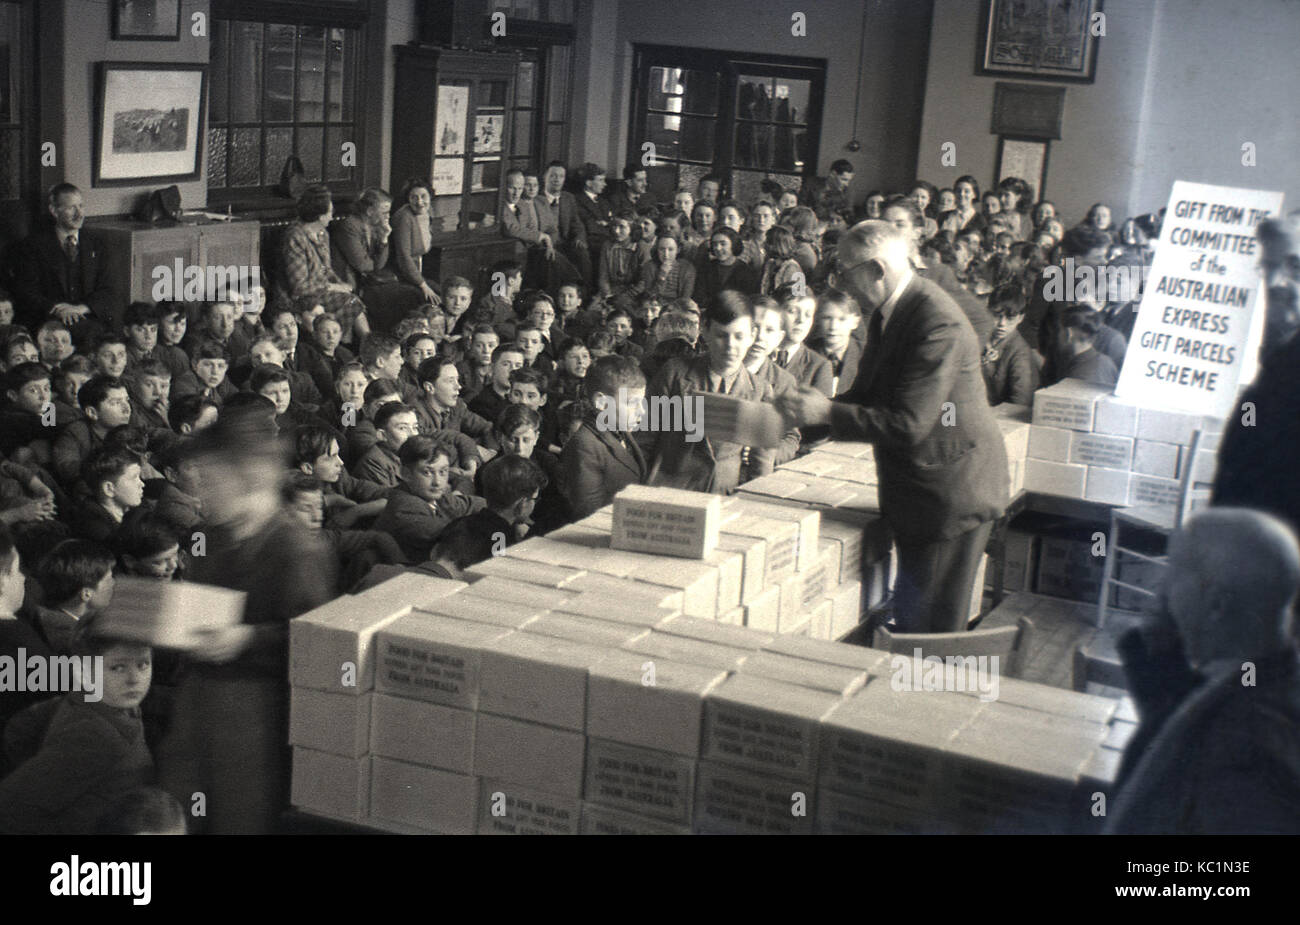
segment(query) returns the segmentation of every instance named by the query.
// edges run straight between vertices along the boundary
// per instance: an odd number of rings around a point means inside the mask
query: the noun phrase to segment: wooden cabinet
[[[180,286],[179,291],[173,290],[172,298],[185,301],[204,301],[211,295],[210,288],[239,287],[241,278],[260,278],[259,223],[254,221],[196,223],[180,222],[156,224],[114,219],[110,220],[91,220],[87,224],[105,240],[111,281],[117,303],[124,308],[131,301],[160,301],[169,286]],[[188,297],[197,293],[193,287],[187,296],[183,288],[186,281],[199,278],[190,268],[198,268],[202,274],[202,291],[197,299]]]

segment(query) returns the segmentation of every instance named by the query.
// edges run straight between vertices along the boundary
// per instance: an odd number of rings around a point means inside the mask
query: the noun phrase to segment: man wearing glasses
[[[808,386],[784,396],[777,405],[800,426],[829,425],[834,438],[874,443],[882,515],[890,523],[898,549],[899,572],[895,587],[895,616],[898,632],[950,632],[965,629],[976,571],[996,518],[1006,509],[1009,487],[1004,442],[988,404],[980,370],[980,346],[966,314],[938,286],[912,273],[907,238],[886,222],[870,221],[853,226],[839,241],[834,284],[855,298],[869,318],[866,347],[853,385],[833,400]]]

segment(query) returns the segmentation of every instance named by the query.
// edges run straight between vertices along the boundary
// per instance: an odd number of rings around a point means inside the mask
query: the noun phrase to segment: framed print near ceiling
[[[1013,75],[1028,78],[1091,83],[1094,79],[1099,38],[1095,33],[1094,20],[1102,11],[1102,0],[985,0],[984,5],[976,73],[982,75]]]

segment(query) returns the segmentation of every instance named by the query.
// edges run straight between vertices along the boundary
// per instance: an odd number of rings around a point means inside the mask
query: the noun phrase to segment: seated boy
[[[534,535],[544,534],[572,521],[567,504],[559,488],[560,466],[557,447],[554,452],[540,446],[539,435],[543,426],[540,414],[523,402],[509,405],[499,416],[487,445],[502,455],[514,455],[535,461],[548,478],[548,485],[541,492],[534,514]],[[476,492],[482,495],[482,475],[484,466],[480,468],[476,476]]]
[[[469,309],[473,300],[473,285],[469,280],[459,276],[452,276],[443,281],[443,298],[440,323],[431,324],[431,331],[445,340],[459,341],[462,337],[459,328],[461,318]]]
[[[51,401],[50,372],[40,363],[24,363],[14,367],[5,374],[5,406],[0,412],[0,453],[10,458],[23,449],[31,456],[29,461],[41,466],[48,466],[51,460],[53,436],[59,423],[57,410]]]
[[[188,456],[194,440],[187,435],[172,441],[155,454],[155,460],[166,481],[155,499],[153,517],[166,524],[178,538],[188,546],[193,538],[193,531],[205,520],[199,495],[200,488],[197,464]]]
[[[525,368],[513,371],[510,376],[510,391],[509,400],[511,404],[522,404],[537,413],[541,420],[539,439],[541,447],[550,452],[556,453],[560,451],[555,419],[553,414],[548,406],[547,377],[537,370]]]
[[[482,475],[483,505],[479,510],[461,517],[444,530],[434,558],[450,558],[459,570],[489,558],[493,553],[524,538],[530,530],[532,513],[540,492],[547,484],[547,477],[534,461],[515,455],[497,457],[484,465]]]
[[[69,525],[76,536],[111,545],[125,520],[144,504],[144,485],[141,458],[123,447],[105,445],[91,452],[82,467],[82,480],[87,490],[87,499],[69,518]]]
[[[78,392],[78,403],[84,415],[83,419],[72,422],[61,430],[53,445],[54,474],[66,485],[72,483],[80,473],[82,464],[91,451],[100,446],[109,430],[130,423],[132,408],[127,388],[121,380],[97,375],[85,383]]]
[[[0,783],[0,831],[9,834],[93,834],[101,817],[116,806],[124,795],[155,780],[154,761],[146,742],[140,707],[152,684],[152,650],[146,645],[99,635],[91,625],[77,640],[74,649],[76,656],[102,659],[98,699],[84,691],[65,694],[54,708],[38,749]],[[48,713],[50,708],[39,703],[13,720],[18,723],[32,712]]]
[[[427,332],[409,334],[402,342],[403,362],[397,379],[404,388],[419,391],[417,372],[420,364],[425,360],[438,354],[438,343],[436,338]]]
[[[327,313],[318,318],[313,326],[312,345],[322,360],[330,370],[332,376],[337,377],[342,367],[356,361],[356,356],[347,348],[342,346],[342,326],[335,316]]]
[[[746,354],[745,367],[757,379],[765,381],[771,388],[774,399],[798,389],[798,385],[791,374],[776,364],[772,358],[784,339],[783,314],[777,301],[769,296],[758,296],[753,299],[756,330],[754,341]],[[775,465],[792,460],[800,449],[801,435],[799,428],[791,428],[785,434],[779,447],[773,448]],[[747,448],[744,455],[747,462],[750,454]]]
[[[569,337],[560,344],[558,355],[558,364],[550,391],[555,396],[557,404],[567,401],[580,400],[584,393],[583,388],[586,376],[591,363],[590,353],[585,343],[576,337]]]
[[[169,417],[171,378],[170,370],[162,361],[152,357],[146,357],[136,363],[126,381],[132,401],[131,424],[145,429],[151,435],[172,433]]]
[[[981,358],[981,368],[988,392],[989,405],[1008,403],[1030,406],[1039,384],[1039,374],[1034,353],[1017,330],[1026,315],[1027,294],[1021,282],[1013,280],[997,288],[990,296],[989,307],[996,320],[989,344],[984,348]]]
[[[94,374],[93,364],[85,356],[74,354],[59,365],[51,374],[52,398],[55,408],[57,427],[61,427],[73,421],[84,417],[77,400],[77,395],[80,389]]]
[[[4,343],[3,365],[6,371],[21,363],[34,362],[40,362],[40,355],[37,346],[29,334],[25,331],[21,331],[10,336]]]
[[[319,303],[308,300],[306,304],[296,306],[283,301],[270,302],[260,313],[261,327],[271,336],[282,355],[280,364],[290,375],[300,401],[318,405],[332,388],[332,370],[316,350],[305,341],[323,310]],[[298,382],[299,375],[310,381],[310,390]],[[303,308],[303,312],[295,312],[295,308]]]
[[[310,374],[291,369],[286,363],[285,355],[275,338],[267,334],[261,334],[254,337],[251,343],[248,360],[241,365],[237,373],[232,374],[236,382],[246,386],[253,370],[260,365],[271,366],[281,369],[285,372],[296,402],[310,410],[317,409],[324,399]]]
[[[156,351],[158,356],[169,368],[174,384],[181,384],[183,389],[197,390],[197,386],[189,357],[182,347],[187,332],[188,318],[185,302],[160,302],[158,306],[158,334]]]
[[[524,367],[524,352],[518,344],[510,343],[498,346],[492,356],[491,378],[488,384],[469,400],[467,404],[469,410],[490,421],[494,421],[501,411],[510,404],[510,376],[515,371]]]
[[[170,523],[161,519],[156,513],[138,518],[119,532],[115,550],[121,563],[124,574],[164,581],[169,581],[176,577],[181,563],[181,556],[178,538]]]
[[[560,459],[560,489],[575,519],[581,519],[611,502],[615,494],[628,485],[645,483],[650,469],[632,433],[641,421],[646,393],[646,380],[636,361],[618,356],[606,356],[595,360],[586,376],[586,390],[592,406],[585,411],[581,424],[565,444]]]
[[[340,418],[344,423],[351,422],[350,426],[345,426],[344,431],[345,438],[344,457],[348,464],[349,471],[353,470],[362,457],[377,441],[377,432],[374,422],[374,416],[382,406],[391,402],[401,402],[400,388],[394,379],[376,379],[365,386],[359,413],[346,408]]]
[[[1096,349],[1095,342],[1098,332],[1104,325],[1101,315],[1086,305],[1075,305],[1067,308],[1062,314],[1055,332],[1056,338],[1052,367],[1056,372],[1055,382],[1070,378],[1079,379],[1092,384],[1113,388],[1118,379],[1118,368],[1111,358]]]
[[[420,432],[426,436],[437,436],[445,433],[448,440],[454,443],[459,455],[459,467],[471,477],[478,464],[489,456],[477,445],[488,436],[492,426],[490,422],[471,411],[459,396],[460,391],[458,371],[450,358],[440,356],[424,361],[418,373],[423,393],[416,408],[420,421]]]
[[[860,308],[854,298],[836,289],[828,289],[818,297],[815,319],[816,335],[807,345],[828,359],[831,366],[833,395],[838,395],[848,391],[854,382],[862,355],[862,342],[853,336],[862,321]]]
[[[593,332],[586,340],[590,356],[593,363],[604,356],[619,355],[616,350],[617,344],[615,336],[608,331],[601,329]]]
[[[767,403],[772,401],[772,388],[767,382],[753,376],[744,366],[746,355],[755,338],[754,306],[748,295],[724,289],[707,312],[707,325],[704,336],[709,347],[708,357],[671,359],[662,367],[647,391],[652,396],[679,398],[681,402],[696,401],[695,392],[720,392],[737,399]],[[654,432],[649,440],[652,471],[657,470],[655,484],[700,491],[728,494],[741,484],[743,446],[709,439],[687,440],[688,434],[680,430]],[[766,474],[773,469],[774,449],[754,447],[748,454],[750,478]]]
[[[188,395],[178,399],[169,406],[167,416],[170,430],[178,435],[187,436],[195,434],[215,423],[219,415],[218,405],[210,399],[195,395]]]
[[[90,355],[98,373],[111,378],[122,378],[126,371],[128,362],[128,355],[126,341],[122,335],[110,332],[99,335],[96,339]]]
[[[333,551],[334,566],[338,579],[337,593],[346,593],[365,577],[372,567],[379,564],[394,565],[404,562],[402,551],[391,536],[381,531],[362,529],[349,529],[326,525],[322,484],[318,478],[296,471],[283,484],[283,495],[287,511],[300,521],[310,533],[319,533]]]
[[[594,321],[588,317],[589,313],[582,310],[584,295],[583,288],[580,283],[572,282],[560,285],[556,291],[556,306],[559,316],[556,325],[563,333],[571,337],[585,337],[590,331],[599,326],[599,316]]]
[[[401,344],[395,339],[383,334],[373,334],[367,338],[360,352],[359,358],[367,375],[370,380],[389,379],[396,381],[403,400],[409,403],[418,397],[418,389],[402,383],[401,374],[403,363]]]
[[[127,348],[127,372],[133,374],[137,365],[146,360],[162,360],[162,353],[158,344],[161,309],[150,302],[133,302],[128,307],[124,315],[122,324]]]
[[[629,357],[639,362],[643,354],[642,348],[631,339],[634,329],[631,313],[626,310],[616,308],[608,313],[605,319],[605,330],[613,336],[614,342],[614,351],[621,356]]]
[[[176,398],[189,394],[196,394],[210,399],[220,407],[224,402],[237,393],[238,389],[227,378],[231,358],[227,347],[217,339],[205,338],[194,344],[191,360],[192,381],[173,381],[172,397]]]
[[[530,322],[525,322],[518,327],[516,341],[524,351],[524,367],[538,370],[548,377],[554,372],[554,361],[543,352],[546,345],[542,330]]]
[[[223,300],[207,303],[201,315],[201,322],[187,334],[188,348],[193,360],[197,346],[207,340],[214,340],[224,347],[228,361],[238,363],[247,357],[250,339],[246,329],[238,324],[239,318],[238,308],[233,301]]]
[[[50,649],[58,654],[69,654],[72,650],[74,633],[84,620],[102,611],[111,601],[114,588],[114,555],[106,545],[86,539],[68,539],[58,544],[37,563],[33,576],[42,593],[41,603],[29,602],[25,609],[28,622]]]
[[[514,260],[504,260],[492,265],[489,278],[490,284],[488,293],[483,296],[474,310],[463,315],[458,326],[486,324],[496,328],[503,339],[513,339],[515,322],[514,301],[523,286],[523,267]]]
[[[54,319],[43,323],[36,333],[36,342],[38,347],[40,362],[51,370],[75,353],[71,332],[65,325]]]
[[[318,413],[322,420],[345,433],[349,427],[353,427],[361,416],[364,403],[364,394],[369,381],[360,362],[354,362],[338,367],[330,395],[321,406]]]
[[[488,386],[492,378],[492,369],[493,357],[501,342],[496,330],[489,325],[479,325],[469,331],[468,344],[463,356],[457,363],[462,389],[462,396],[467,402]]]
[[[789,372],[799,385],[812,387],[833,398],[835,374],[828,359],[804,344],[814,327],[817,304],[816,298],[804,288],[792,283],[778,288],[774,294],[781,307],[784,335],[775,357],[777,365]]]
[[[301,473],[318,479],[322,486],[327,521],[330,527],[349,528],[380,514],[390,491],[375,483],[352,476],[344,468],[336,433],[320,425],[305,425],[295,429],[293,464]]]
[[[401,402],[391,402],[379,408],[374,418],[377,441],[359,460],[353,470],[353,474],[385,488],[391,489],[399,483],[401,476],[401,467],[398,455],[402,445],[419,431],[417,415],[413,407]]]
[[[455,449],[443,441],[417,435],[408,440],[400,452],[401,474],[399,485],[390,495],[386,506],[374,524],[374,529],[388,533],[395,539],[409,563],[419,563],[428,559],[431,549],[448,524],[477,510],[482,506],[482,499],[453,490],[450,486],[450,476]]]
[[[249,380],[249,391],[269,399],[275,405],[276,424],[281,432],[286,432],[304,424],[319,423],[319,418],[304,406],[298,403],[295,399],[289,375],[284,369],[276,365],[260,364],[253,370]]]
[[[547,293],[538,291],[524,300],[523,308],[524,312],[523,323],[541,332],[542,338],[541,355],[545,356],[553,363],[556,358],[557,337],[562,336],[562,332],[557,328],[555,303]]]

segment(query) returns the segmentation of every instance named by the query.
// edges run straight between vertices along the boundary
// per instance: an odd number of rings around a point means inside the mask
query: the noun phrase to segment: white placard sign
[[[1264,312],[1255,228],[1262,219],[1281,214],[1283,193],[1175,181],[1116,391],[1116,395],[1142,405],[1225,417],[1232,411],[1240,384],[1251,382],[1256,372]]]

